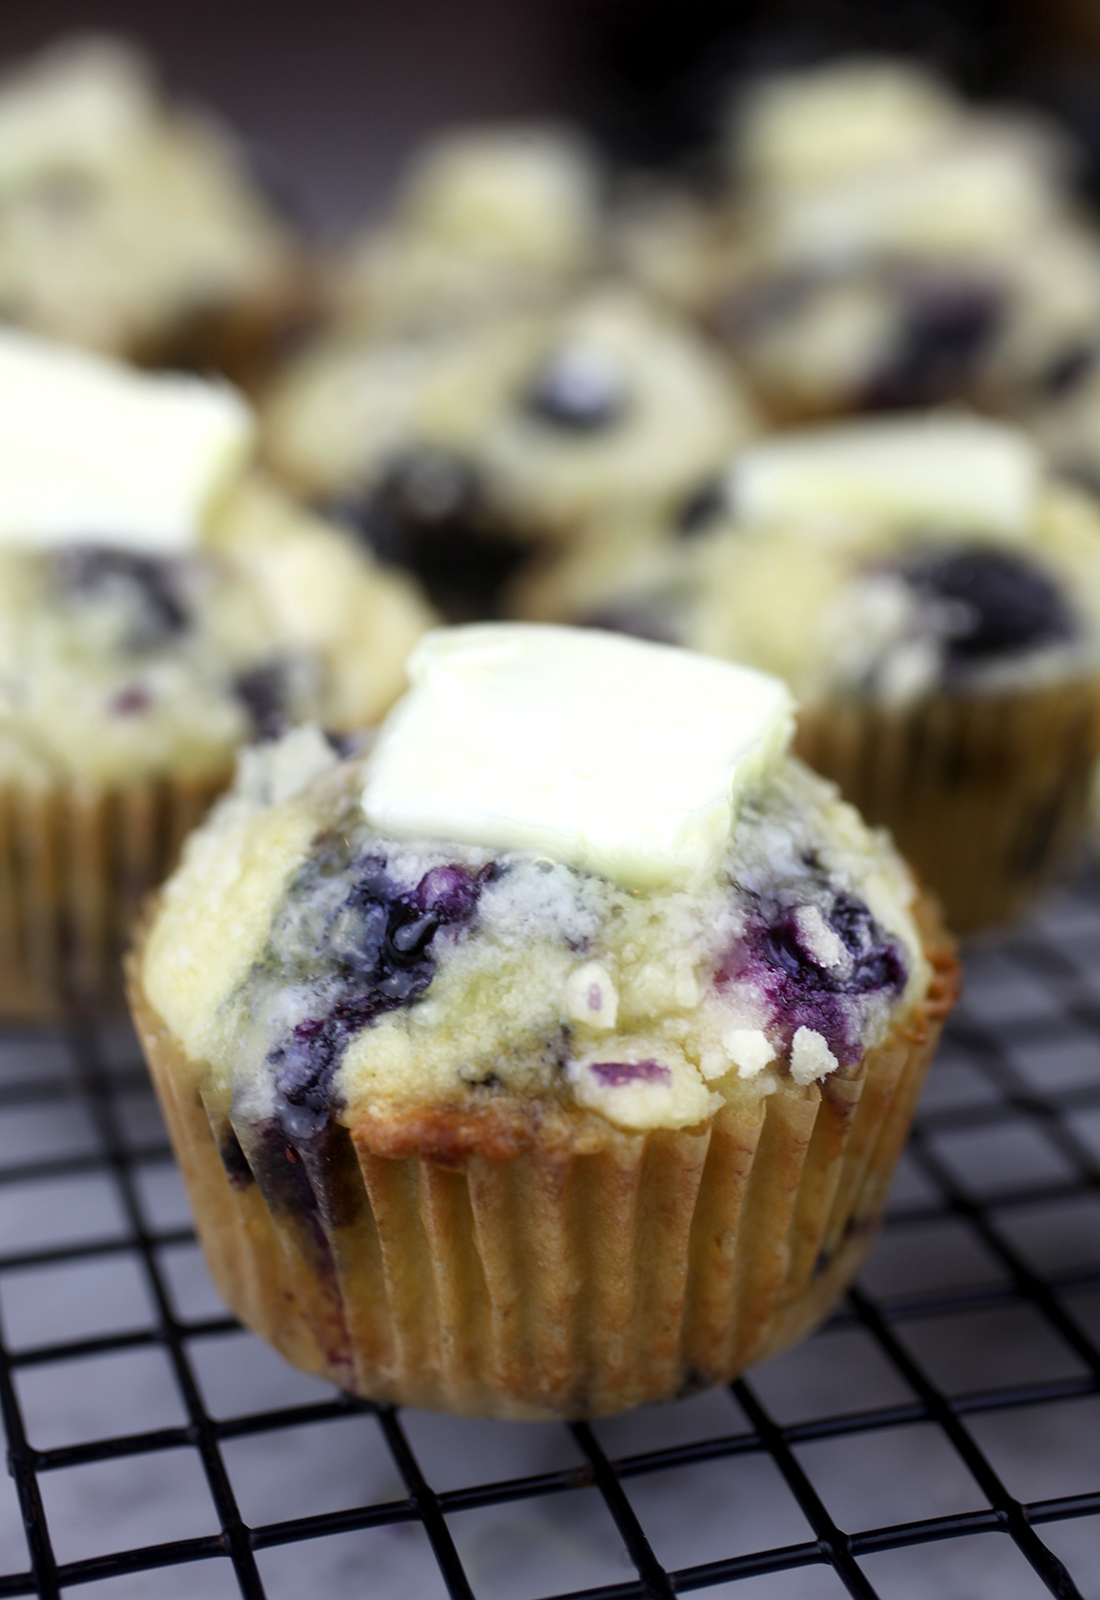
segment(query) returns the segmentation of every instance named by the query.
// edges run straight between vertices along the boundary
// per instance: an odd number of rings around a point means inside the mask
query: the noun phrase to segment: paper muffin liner
[[[705,1126],[623,1132],[594,1115],[547,1102],[511,1103],[482,1113],[450,1107],[345,1114],[312,1140],[294,1143],[274,1121],[244,1121],[208,1084],[206,1067],[187,1058],[142,994],[140,942],[129,963],[131,1007],[185,1178],[206,1258],[219,1291],[241,1320],[296,1364],[364,1397],[476,1415],[522,1419],[594,1417],[730,1380],[748,1364],[775,1354],[819,1323],[852,1280],[873,1238],[926,1068],[957,992],[958,963],[928,909],[931,989],[856,1066],[802,1090],[788,1080],[749,1109],[724,1108]]]
[[[1100,682],[1080,681],[1037,689],[970,695],[941,694],[912,706],[890,707],[850,700],[807,707],[800,714],[795,750],[814,769],[835,781],[871,824],[889,827],[900,850],[943,903],[950,927],[961,933],[1013,918],[1074,856],[1089,832],[1093,778],[1100,749]]]
[[[153,779],[107,788],[60,782],[50,787],[0,783],[0,1016],[8,1020],[41,1022],[60,1019],[76,1010],[118,1009],[122,1004],[121,957],[140,906],[174,866],[182,842],[232,776],[229,770],[215,777]]]

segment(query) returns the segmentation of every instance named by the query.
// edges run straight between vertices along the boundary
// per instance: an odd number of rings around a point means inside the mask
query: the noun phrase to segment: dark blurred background
[[[536,115],[576,115],[625,159],[663,163],[704,142],[728,82],[762,65],[812,60],[843,49],[900,50],[937,63],[974,94],[1025,97],[1059,112],[1087,144],[1100,174],[1100,0],[725,0],[378,0],[32,0],[0,0],[0,60],[22,55],[68,28],[123,30],[153,48],[173,89],[207,100],[225,113],[261,155],[270,172],[312,224],[335,231],[376,205],[407,151],[424,132],[459,119]]]

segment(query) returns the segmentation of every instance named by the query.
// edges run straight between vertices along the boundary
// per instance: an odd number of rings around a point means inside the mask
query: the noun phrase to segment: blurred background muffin
[[[943,897],[954,927],[969,929],[1016,914],[1081,843],[1087,826],[1091,775],[1100,747],[1100,507],[1045,474],[1025,433],[1011,426],[959,415],[933,413],[789,432],[750,446],[663,527],[612,522],[543,573],[516,586],[515,603],[528,617],[580,621],[675,642],[777,673],[788,680],[800,703],[798,748],[873,821],[887,825],[923,877]]]
[[[296,233],[252,178],[239,143],[215,117],[164,98],[148,56],[114,37],[70,36],[6,70],[0,82],[0,313],[7,322],[108,353],[151,363],[222,367],[244,377],[304,307],[306,270]]]
[[[191,1193],[210,1270],[235,1311],[292,1361],[370,1399],[525,1419],[602,1415],[702,1388],[784,1347],[819,1321],[866,1251],[926,1065],[957,985],[955,957],[894,848],[787,753],[792,705],[780,681],[692,654],[582,630],[492,625],[433,631],[410,661],[411,687],[365,757],[338,763],[310,728],[248,758],[240,783],[190,842],[183,867],[163,889],[128,967],[133,1011]]]
[[[492,614],[500,581],[535,547],[567,543],[591,517],[616,510],[642,517],[662,515],[701,476],[714,472],[754,427],[750,407],[735,379],[698,333],[627,286],[603,282],[549,310],[500,312],[490,321],[477,313],[430,332],[352,336],[339,327],[301,353],[269,392],[263,414],[266,459],[290,488],[313,503],[339,508],[380,554],[413,567],[448,614],[458,618]]]

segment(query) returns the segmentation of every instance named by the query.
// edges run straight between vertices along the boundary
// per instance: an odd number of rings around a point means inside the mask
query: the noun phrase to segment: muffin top
[[[430,618],[408,580],[380,571],[341,531],[302,511],[247,470],[255,430],[249,409],[230,387],[182,377],[140,375],[102,359],[7,331],[0,339],[0,775],[34,785],[68,777],[106,784],[170,772],[181,776],[220,773],[241,741],[311,716],[348,729],[377,719],[401,690],[405,655]]]
[[[524,615],[565,617],[669,640],[777,672],[806,703],[840,693],[902,703],[941,689],[969,693],[1093,674],[1100,651],[1100,519],[1092,502],[1044,476],[1037,453],[1024,434],[1010,426],[957,414],[929,414],[897,420],[839,424],[775,436],[742,452],[725,475],[699,487],[672,524],[609,523],[571,558],[527,582],[517,602]]]
[[[329,1118],[445,1109],[475,1113],[513,1105],[585,1113],[624,1128],[698,1125],[727,1100],[782,1092],[807,1095],[820,1080],[847,1073],[927,989],[928,971],[911,914],[914,886],[898,856],[833,790],[785,754],[792,713],[785,689],[773,678],[664,647],[572,629],[484,625],[429,634],[410,660],[411,689],[366,755],[342,760],[310,729],[243,757],[238,785],[192,839],[146,938],[140,975],[147,998],[187,1054],[249,1120],[273,1118],[295,1139],[317,1132]]]
[[[782,420],[927,405],[955,399],[1002,411],[1021,402],[1091,336],[1100,310],[1100,244],[1080,215],[1069,184],[1075,155],[1052,130],[1026,112],[977,110],[954,96],[946,85],[910,64],[868,57],[760,79],[742,95],[730,127],[737,182],[726,203],[737,220],[722,273],[711,263],[698,275],[705,309],[746,369],[765,404]],[[715,255],[713,234],[702,255]]]
[[[601,251],[600,178],[595,159],[579,135],[551,126],[521,123],[455,129],[425,145],[415,156],[385,216],[354,239],[334,278],[334,311],[342,324],[384,333],[408,332],[496,318],[504,307],[519,309],[548,303],[570,291],[598,266]]]
[[[184,326],[242,303],[283,299],[297,270],[297,246],[290,231],[252,182],[235,141],[209,116],[164,103],[148,60],[129,46],[110,38],[76,38],[63,41],[7,73],[0,83],[0,303],[5,321],[106,352],[154,358]]]
[[[610,504],[667,505],[703,471],[715,466],[752,426],[747,405],[720,362],[694,333],[627,290],[606,285],[549,314],[499,318],[496,326],[465,328],[421,339],[329,341],[306,354],[272,395],[265,416],[266,451],[273,468],[299,489],[316,499],[384,491],[418,460],[450,460],[487,513],[522,537],[568,534],[582,517]]]

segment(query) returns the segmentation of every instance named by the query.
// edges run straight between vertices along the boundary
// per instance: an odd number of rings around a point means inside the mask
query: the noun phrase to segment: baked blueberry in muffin
[[[199,1225],[223,1293],[292,1358],[362,1393],[505,1416],[600,1413],[722,1377],[813,1324],[853,1267],[853,1238],[871,1226],[950,985],[951,959],[934,941],[901,858],[822,782],[785,754],[791,702],[777,679],[660,646],[577,630],[485,625],[430,634],[409,663],[412,686],[367,754],[341,763],[308,728],[245,759],[239,784],[194,838],[133,959],[132,993],[148,1054],[193,1187]]]

